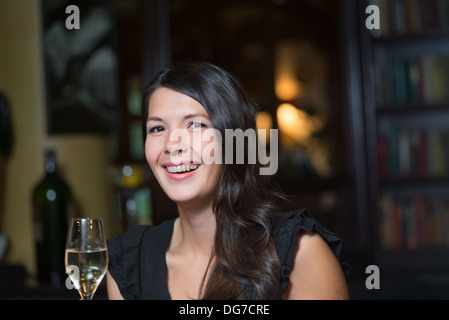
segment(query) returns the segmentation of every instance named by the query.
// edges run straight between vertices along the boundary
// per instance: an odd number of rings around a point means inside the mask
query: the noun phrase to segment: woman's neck
[[[205,255],[209,257],[214,244],[216,225],[215,215],[213,214],[212,205],[201,208],[188,208],[178,205],[179,219],[177,219],[171,245],[174,250],[183,250],[183,252],[191,251],[189,252]]]

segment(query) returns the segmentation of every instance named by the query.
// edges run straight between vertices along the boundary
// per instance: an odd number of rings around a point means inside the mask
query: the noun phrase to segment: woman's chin
[[[178,195],[168,195],[171,200],[176,203],[178,207],[182,207],[188,209],[201,209],[205,206],[208,206],[213,200],[208,197],[202,197],[199,195],[184,194],[182,195],[176,194]]]
[[[170,192],[168,195],[169,198],[177,204],[180,205],[186,204],[197,201],[197,197],[196,197],[192,194],[187,193],[183,193],[177,192],[179,193],[174,194],[174,192]]]

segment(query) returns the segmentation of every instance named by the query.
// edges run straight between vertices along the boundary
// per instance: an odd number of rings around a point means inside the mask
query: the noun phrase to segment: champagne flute
[[[74,218],[70,220],[67,238],[65,254],[65,264],[67,272],[74,286],[78,291],[83,300],[92,300],[93,296],[104,276],[106,272],[108,264],[108,258],[107,249],[102,220],[99,218]]]

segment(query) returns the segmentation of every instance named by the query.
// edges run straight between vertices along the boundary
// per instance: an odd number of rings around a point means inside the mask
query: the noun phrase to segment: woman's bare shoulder
[[[298,243],[294,257],[293,264],[289,274],[290,282],[282,297],[285,299],[316,299],[320,300],[327,299],[348,299],[349,297],[346,280],[339,262],[334,254],[324,239],[318,234],[314,232],[303,232],[298,237]]]

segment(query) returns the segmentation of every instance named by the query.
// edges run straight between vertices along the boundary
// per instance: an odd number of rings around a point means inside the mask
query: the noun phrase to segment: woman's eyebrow
[[[184,117],[184,119],[187,119],[197,117],[203,117],[207,119],[209,119],[209,118],[206,114],[202,113],[191,113],[193,114],[189,114]]]
[[[209,119],[209,118],[206,114],[202,113],[191,113],[193,114],[189,114],[185,116],[184,115],[184,119],[188,119],[196,117],[203,117],[207,119]],[[158,117],[154,116],[150,116],[147,118],[147,122],[152,121],[159,121],[164,122],[164,120]]]
[[[152,121],[163,121],[162,119],[158,117],[151,116],[147,118],[147,122]]]

